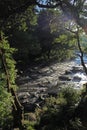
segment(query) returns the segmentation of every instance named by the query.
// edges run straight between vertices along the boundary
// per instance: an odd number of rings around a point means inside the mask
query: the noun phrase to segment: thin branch
[[[76,31],[72,31],[71,29],[65,27],[66,30],[74,34],[76,34]]]
[[[35,2],[38,4],[35,5],[37,5],[41,8],[55,8],[61,6],[61,2],[60,1],[54,5],[52,4],[48,4],[50,5],[46,4],[46,5],[38,3],[39,2]]]
[[[6,77],[7,83],[7,89],[9,93],[10,91],[10,83],[9,74],[7,70],[7,67],[5,58],[4,53],[2,49],[0,49],[0,52],[2,64]]]
[[[61,1],[59,0],[60,1],[55,4],[47,4],[45,5],[38,2],[36,1],[38,0],[28,0],[27,2],[16,8],[14,8],[8,11],[8,15],[4,16],[5,19],[6,17],[6,19],[12,15],[18,13],[24,12],[29,6],[37,6],[41,8],[55,8],[61,5]]]
[[[72,31],[72,30],[68,28],[64,28],[67,30],[72,33],[76,35],[77,43],[79,50],[81,55],[78,54],[79,58],[80,56],[81,62],[81,63],[86,74],[87,76],[87,68],[84,62],[84,58],[83,60],[84,55],[80,44],[79,33],[79,27],[77,25],[77,31]]]

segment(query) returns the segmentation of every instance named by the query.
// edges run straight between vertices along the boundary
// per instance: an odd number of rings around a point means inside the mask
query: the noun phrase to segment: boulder
[[[80,72],[84,72],[83,71],[82,67],[77,66],[73,66],[71,71],[74,73]]]
[[[70,76],[62,75],[63,76],[59,76],[59,80],[64,81],[70,81],[71,79],[71,77]]]
[[[73,81],[77,82],[81,81],[81,77],[77,76],[74,76],[73,79]]]
[[[27,112],[34,112],[36,107],[37,106],[33,103],[25,103],[21,104],[24,106],[24,111]]]
[[[70,70],[66,70],[65,73],[65,75],[72,74],[72,71]]]

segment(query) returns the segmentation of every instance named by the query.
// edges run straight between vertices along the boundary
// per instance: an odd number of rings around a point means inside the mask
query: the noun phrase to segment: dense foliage
[[[6,38],[6,36],[5,38],[2,32],[1,33],[0,48],[0,59],[1,57],[0,62],[0,116],[1,114],[0,119],[0,126],[5,127],[9,126],[8,127],[12,126],[12,122],[11,124],[12,118],[12,105],[14,101],[13,102],[13,98],[9,90],[11,89],[9,88],[14,88],[16,91],[15,79],[16,77],[15,62],[12,58],[12,55],[15,49],[11,48],[10,47],[10,46]],[[9,84],[7,80],[11,81],[10,82]]]
[[[24,17],[24,15],[23,13],[24,21],[20,24],[21,20],[19,23],[12,32],[9,28],[7,35],[8,33],[12,36],[9,37],[10,45],[18,49],[16,59],[17,60],[28,62],[32,60],[41,60],[39,59],[47,60],[55,58],[57,58],[58,61],[61,61],[65,59],[71,59],[69,58],[73,57],[73,50],[75,46],[76,40],[75,42],[75,38],[73,34],[66,30],[66,27],[69,27],[69,23],[73,22],[71,21],[68,22],[64,15],[63,15],[61,11],[56,10],[54,11],[50,9],[51,10],[42,10],[38,13],[33,14],[32,16],[32,20],[28,19],[28,16]],[[29,22],[31,21],[36,21],[33,23]],[[20,27],[21,24],[22,25],[21,28]],[[29,11],[30,13],[30,10]],[[31,18],[31,15],[30,16]]]
[[[82,125],[82,124],[79,118],[75,116],[75,110],[80,99],[80,96],[78,92],[72,88],[70,87],[68,87],[63,89],[62,88],[61,92],[59,92],[57,97],[51,97],[46,99],[46,102],[42,112],[40,121],[39,128],[37,129],[44,130],[50,130],[48,129],[53,130],[53,129],[56,130],[63,130],[67,129],[68,130],[76,130],[80,129],[81,130],[83,128]]]
[[[87,0],[48,0],[44,1],[40,0],[0,0],[0,31],[4,32],[5,36],[0,32],[0,99],[0,126],[4,129],[10,129],[11,126],[15,127],[19,127],[20,130],[23,130],[22,123],[22,111],[23,109],[16,95],[17,87],[15,83],[17,72],[15,68],[15,62],[13,58],[13,55],[19,65],[22,66],[22,61],[24,65],[32,61],[39,61],[43,59],[43,61],[48,61],[55,58],[59,61],[70,59],[73,55],[73,51],[77,50],[78,46],[81,53],[80,57],[82,62],[83,67],[87,75],[87,69],[83,61],[83,51],[87,52],[87,48],[85,43],[81,44],[83,45],[83,50],[81,49],[80,43],[85,42],[86,37],[82,29],[87,33]],[[84,124],[84,116],[81,121],[81,116],[74,116],[79,101],[78,95],[75,91],[70,88],[62,91],[57,98],[53,97],[46,99],[46,103],[42,109],[38,120],[40,120],[39,125],[37,124],[35,129],[33,123],[26,123],[26,129],[52,130],[78,130],[78,129],[82,130],[84,129],[82,125]],[[86,106],[86,93],[82,100],[83,106]],[[83,108],[82,114],[86,115],[86,111],[82,105],[79,109]],[[15,49],[11,47],[17,48],[18,51],[14,54]],[[82,27],[80,33],[78,27]],[[76,47],[76,41],[79,44]],[[73,23],[75,23],[74,25],[73,27]]]
[[[11,124],[12,125],[11,121],[12,123],[12,118],[11,111],[12,107],[11,109],[12,103],[12,98],[10,93],[8,93],[4,87],[4,83],[0,83],[0,127],[7,128],[5,127],[10,128]]]

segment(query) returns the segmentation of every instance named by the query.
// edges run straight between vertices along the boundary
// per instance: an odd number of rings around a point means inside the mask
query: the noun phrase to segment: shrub
[[[34,125],[35,127],[35,122],[31,122],[27,120],[25,120],[24,123],[25,130],[35,130]]]
[[[12,119],[11,112],[12,101],[11,94],[7,92],[5,88],[0,85],[0,126],[4,128],[9,128],[10,127],[12,123],[11,124]]]
[[[41,130],[66,130],[64,129],[71,130],[77,130],[83,127],[82,126],[82,125],[79,119],[75,117],[74,118],[74,114],[76,106],[76,105],[79,101],[80,97],[79,99],[79,93],[77,91],[70,87],[68,87],[63,89],[62,89],[58,95],[58,97],[57,98],[53,97],[48,98],[47,97],[46,102],[43,109],[44,112],[42,114],[40,119],[40,123],[38,127],[38,130],[40,129]]]

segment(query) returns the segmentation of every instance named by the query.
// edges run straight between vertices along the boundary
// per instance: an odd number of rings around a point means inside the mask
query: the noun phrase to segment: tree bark
[[[80,44],[79,33],[77,30],[76,36],[77,38],[77,42],[80,53],[80,56],[79,54],[81,61],[81,63],[86,74],[87,76],[87,68],[84,62],[84,58],[83,60],[84,55]]]
[[[15,107],[13,104],[12,116],[13,114],[13,123],[14,121],[13,127],[16,128],[20,128],[18,129],[23,130],[23,125],[22,121],[24,120],[24,116],[22,115],[24,115],[23,110],[24,110],[22,105],[20,103],[16,94],[16,93],[12,87],[11,89],[11,93],[14,99],[14,101]]]
[[[4,70],[6,77],[7,84],[6,88],[7,86],[7,90],[10,94],[11,93],[12,96],[14,101],[12,107],[13,122],[13,127],[16,128],[20,128],[18,129],[23,130],[23,126],[22,122],[23,118],[23,107],[20,103],[16,94],[16,93],[12,87],[11,89],[11,86],[9,76],[8,70],[5,57],[4,52],[4,51],[0,49],[0,53],[1,57],[2,66]]]

